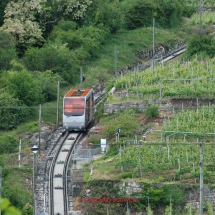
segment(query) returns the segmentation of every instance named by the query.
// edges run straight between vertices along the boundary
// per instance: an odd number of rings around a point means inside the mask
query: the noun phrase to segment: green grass
[[[135,54],[137,52],[144,49],[152,49],[153,45],[153,41],[152,28],[142,28],[130,31],[123,30],[115,34],[107,40],[105,44],[100,49],[99,57],[87,63],[83,70],[84,75],[85,73],[86,79],[83,83],[83,87],[90,87],[98,81],[98,77],[102,76],[107,79],[114,75],[114,45],[118,46],[117,47],[117,58],[116,60],[118,69],[122,68],[126,66],[131,63],[137,62],[139,60]],[[156,28],[155,43],[155,47],[159,44],[163,44],[167,49],[171,45],[173,46],[176,42],[183,41],[189,36],[188,29],[184,28],[175,29],[169,30],[171,29],[160,29]]]

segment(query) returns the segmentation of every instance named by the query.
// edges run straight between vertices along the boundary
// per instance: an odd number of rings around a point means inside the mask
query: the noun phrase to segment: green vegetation
[[[31,173],[32,175],[31,169],[25,167],[19,168],[15,166],[12,166],[8,167],[5,165],[0,164],[3,168],[2,169],[3,184],[2,195],[3,196],[7,197],[13,205],[22,212],[23,215],[26,214],[31,214],[33,213],[33,209],[31,205],[32,194],[31,187]],[[7,160],[7,166],[11,165],[11,160],[12,158],[11,158]],[[0,162],[1,162],[1,158],[5,158],[2,155],[0,158]]]
[[[208,26],[215,23],[215,19],[214,17],[215,13],[213,12],[206,12],[202,14],[202,26],[206,28],[208,28]],[[194,13],[196,14],[193,14],[189,20],[188,19],[187,25],[194,26],[198,26],[199,28],[200,24],[200,14],[198,13]]]
[[[150,68],[145,71],[140,72],[130,73],[116,79],[110,80],[114,87],[115,86],[117,90],[127,90],[137,97],[138,96],[144,97],[144,100],[155,98],[214,98],[215,93],[214,90],[214,76],[213,71],[215,67],[215,58],[202,62],[198,62],[198,60],[194,59],[192,61],[184,62],[179,61],[172,63],[168,63],[162,66],[157,66],[153,74]],[[112,102],[115,100],[111,99],[109,100]]]
[[[198,105],[196,110],[191,110],[187,111],[183,110],[179,113],[173,116],[174,117],[170,120],[166,120],[165,127],[164,125],[163,131],[175,131],[175,133],[168,132],[164,134],[167,136],[171,135],[173,139],[175,138],[179,139],[179,138],[183,139],[185,134],[187,139],[191,138],[191,140],[194,138],[205,138],[205,133],[210,133],[209,137],[206,138],[207,142],[209,141],[214,142],[214,126],[215,108],[214,106],[204,107],[198,107]],[[194,132],[193,133],[183,134],[183,130],[184,131]]]
[[[21,214],[18,210],[17,211],[15,207],[11,206],[10,201],[7,199],[0,198],[0,210],[1,210],[3,214],[8,215],[21,215]]]
[[[25,167],[17,168],[18,139],[26,132],[30,134],[38,131],[39,104],[42,104],[42,124],[54,126],[56,119],[56,106],[57,82],[60,81],[61,85],[60,96],[62,105],[62,97],[70,87],[78,87],[80,78],[79,72],[82,67],[87,81],[81,84],[83,88],[89,87],[98,82],[102,83],[106,82],[107,90],[116,85],[118,89],[126,88],[136,94],[132,99],[136,100],[136,95],[144,94],[144,99],[159,97],[162,87],[162,97],[214,97],[213,81],[195,80],[191,81],[177,80],[172,83],[162,80],[172,77],[176,79],[188,78],[213,78],[214,61],[212,60],[200,65],[194,59],[187,66],[174,65],[174,70],[167,67],[157,67],[154,73],[148,70],[143,73],[127,76],[127,81],[112,79],[114,72],[114,46],[117,46],[117,68],[121,68],[139,61],[135,53],[141,50],[152,49],[152,19],[155,18],[155,46],[162,44],[167,50],[179,42],[183,42],[192,38],[188,44],[188,57],[198,54],[197,59],[214,55],[214,39],[206,28],[214,23],[211,15],[202,17],[204,34],[201,38],[192,37],[193,30],[197,31],[199,27],[194,26],[192,14],[198,6],[198,1],[182,0],[178,1],[168,0],[163,1],[137,0],[131,1],[127,0],[115,1],[64,0],[54,1],[33,0],[29,1],[19,0],[15,1],[1,0],[0,5],[0,127],[1,132],[0,145],[0,164],[3,168],[3,196],[8,198],[25,215],[32,215],[32,200],[30,183],[31,179],[31,172],[29,168],[29,161],[26,161]],[[97,120],[104,125],[103,137],[107,138],[111,145],[109,151],[95,164],[102,174],[120,180],[136,177],[140,180],[164,182],[168,177],[162,173],[170,173],[169,179],[174,179],[176,183],[187,178],[198,178],[199,173],[195,165],[187,165],[184,153],[178,153],[180,146],[180,142],[170,145],[170,159],[166,159],[167,153],[164,144],[146,145],[139,148],[133,147],[127,143],[134,143],[151,125],[144,121],[151,123],[151,117],[158,117],[158,108],[150,105],[144,114],[140,113],[136,110],[130,110],[103,117],[101,105],[97,114]],[[155,207],[161,199],[167,205],[168,193],[159,188],[149,188],[148,193],[153,193]],[[149,152],[156,152],[165,168],[159,170],[160,166],[150,161],[150,159],[155,159]],[[189,162],[198,157],[197,147],[187,144],[191,151],[189,155]],[[104,182],[105,186],[101,186],[101,192],[105,192],[107,186],[114,195],[117,189],[112,183]],[[23,154],[29,157],[29,143],[27,139],[23,144]],[[213,176],[209,167],[204,175],[209,182],[213,181]],[[116,207],[112,206],[109,211],[114,213],[122,210],[122,206]],[[143,200],[139,208],[146,208],[146,196],[141,194]],[[91,143],[97,143],[101,136],[98,135],[90,138]],[[114,158],[114,163],[98,164],[108,158]],[[137,159],[139,154],[146,152],[146,163],[142,159]],[[120,138],[117,142],[114,133],[121,128]],[[185,27],[184,16],[192,17]],[[177,160],[180,155],[181,167],[179,171]],[[207,1],[207,6],[214,6],[214,1]],[[102,213],[104,208],[97,207],[98,213]],[[85,173],[85,180],[89,180],[89,173]],[[128,150],[131,150],[133,157],[129,157]],[[119,157],[119,148],[121,148],[121,161]],[[146,174],[145,178],[141,177],[141,172]],[[138,88],[134,87],[134,83],[138,83]],[[210,144],[206,150],[211,151]],[[180,200],[182,196],[173,198]],[[148,58],[140,62],[148,61]]]

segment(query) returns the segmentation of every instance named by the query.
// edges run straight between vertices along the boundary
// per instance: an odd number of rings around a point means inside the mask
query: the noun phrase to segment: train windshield
[[[64,115],[69,116],[80,116],[84,115],[84,109],[85,99],[83,98],[65,98],[64,101]]]

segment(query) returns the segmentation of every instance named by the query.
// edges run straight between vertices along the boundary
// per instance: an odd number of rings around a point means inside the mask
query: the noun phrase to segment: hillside
[[[91,87],[97,83],[105,81],[106,92],[114,85],[118,91],[130,91],[130,98],[117,98],[113,96],[106,97],[109,103],[144,100],[148,106],[148,99],[194,98],[204,98],[213,99],[214,95],[213,86],[213,77],[214,59],[208,60],[213,50],[206,47],[197,51],[196,60],[190,59],[188,64],[187,55],[175,62],[162,67],[157,65],[154,74],[149,70],[126,75],[118,79],[114,77],[115,71],[127,66],[131,66],[139,62],[148,62],[150,58],[138,58],[137,53],[141,51],[152,51],[153,44],[152,11],[156,14],[155,23],[155,47],[164,47],[166,51],[173,48],[175,44],[187,42],[192,38],[192,33],[199,29],[199,22],[193,23],[192,18],[187,22],[184,16],[189,16],[196,10],[196,6],[187,1],[173,2],[169,1],[161,2],[142,1],[136,0],[130,3],[126,0],[113,2],[96,0],[92,2],[86,0],[82,2],[83,8],[89,8],[86,13],[77,13],[68,1],[44,2],[31,0],[35,3],[33,8],[27,2],[21,9],[19,5],[23,0],[19,0],[12,5],[3,0],[0,4],[0,14],[2,18],[0,35],[1,39],[0,74],[1,79],[0,114],[0,164],[3,168],[3,183],[2,196],[10,199],[11,203],[21,210],[23,214],[32,214],[32,197],[31,188],[32,166],[32,154],[30,150],[30,139],[34,133],[38,132],[39,122],[39,104],[42,104],[42,116],[41,123],[46,126],[55,126],[56,120],[56,108],[57,82],[60,81],[60,105],[65,92],[72,87],[79,87],[80,70],[82,67],[86,80],[80,84],[84,87]],[[213,107],[211,102],[208,109],[197,106],[196,111],[182,112],[184,114],[160,116],[166,124],[156,125],[152,116],[159,117],[157,107],[147,107],[145,112],[131,110],[103,116],[103,103],[101,103],[96,114],[98,122],[105,126],[103,133],[91,137],[90,142],[99,143],[101,137],[107,139],[110,146],[108,153],[94,164],[93,180],[128,181],[170,183],[178,184],[185,183],[191,183],[198,184],[199,173],[198,168],[199,147],[197,142],[205,135],[184,135],[192,129],[193,132],[213,132]],[[205,158],[209,165],[213,164],[213,137],[205,139],[207,156]],[[144,134],[152,128],[163,131],[164,135],[160,142],[160,133],[148,133],[145,143],[137,146],[130,145],[130,140],[139,142]],[[205,182],[213,184],[213,165],[205,171],[206,175]],[[18,169],[18,146],[22,137],[21,167]],[[205,28],[213,24],[213,16],[203,18]],[[135,209],[145,210],[147,205],[146,196],[143,202]],[[114,134],[119,127],[121,129],[120,140],[116,142]],[[189,120],[191,126],[185,128],[184,123]],[[168,129],[175,132],[180,134],[165,133]],[[155,208],[159,205],[160,197],[153,206]],[[105,163],[110,159],[114,159],[113,163]],[[203,122],[194,127],[196,121]],[[97,206],[98,213],[104,214]],[[60,120],[63,111],[60,107]],[[29,20],[28,25],[23,20]],[[175,195],[172,201],[177,201]],[[23,29],[21,33],[16,29]],[[214,40],[209,38],[208,43]],[[166,206],[169,199],[164,202]],[[18,24],[15,20],[21,20]],[[60,3],[65,4],[62,8]],[[176,79],[171,81],[166,79]]]

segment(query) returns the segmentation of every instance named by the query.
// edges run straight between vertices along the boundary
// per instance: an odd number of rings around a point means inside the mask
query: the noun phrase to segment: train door
[[[87,126],[90,120],[90,97],[88,97],[86,101],[85,114],[85,126]]]
[[[91,102],[90,107],[90,120],[92,120],[94,111],[94,99],[93,92],[90,97],[90,104]]]

